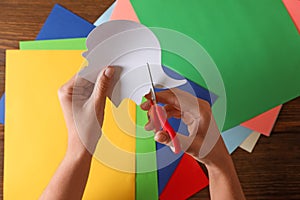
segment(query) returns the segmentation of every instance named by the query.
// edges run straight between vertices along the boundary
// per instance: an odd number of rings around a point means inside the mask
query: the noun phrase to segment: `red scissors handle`
[[[168,133],[170,137],[172,142],[175,149],[174,153],[178,154],[181,150],[179,141],[177,137],[176,138],[176,133],[172,127],[167,120],[166,114],[163,109],[152,101],[151,100],[152,111],[153,113],[151,114],[152,119],[154,122],[154,126],[156,131],[161,129],[161,128]]]

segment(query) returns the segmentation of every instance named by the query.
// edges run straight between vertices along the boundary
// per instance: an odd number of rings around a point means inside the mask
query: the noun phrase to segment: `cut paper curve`
[[[114,81],[112,82],[113,88],[110,98],[117,107],[121,103],[123,99],[128,98],[132,99],[136,104],[140,104],[143,96],[149,92],[151,87],[150,78],[148,75],[147,63],[149,64],[151,71],[154,85],[163,88],[172,88],[186,83],[186,79],[180,80],[176,80],[169,77],[163,72],[161,64],[161,51],[159,42],[150,29],[136,22],[125,20],[113,20],[102,24],[94,29],[89,35],[87,39],[87,45],[88,51],[83,54],[88,62],[88,66],[82,69],[79,73],[81,77],[93,83],[95,83],[98,74],[105,66],[116,66],[115,70]]]

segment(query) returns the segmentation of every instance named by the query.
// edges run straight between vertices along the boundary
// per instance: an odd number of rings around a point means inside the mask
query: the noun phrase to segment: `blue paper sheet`
[[[5,103],[4,105],[5,97],[5,93],[4,93],[1,98],[0,101],[0,124],[4,124],[5,112]]]
[[[94,25],[88,22],[82,18],[76,15],[70,11],[57,4],[56,3],[47,19],[44,25],[40,31],[36,39],[37,40],[53,39],[76,38],[87,37],[91,30],[92,30],[96,27]]]
[[[57,4],[55,4],[52,10],[44,24],[40,32],[36,38],[36,40],[57,39],[71,38],[86,37],[95,26],[82,18],[76,15],[70,11]],[[4,110],[1,109],[0,114],[0,119],[3,119],[0,123],[4,124],[4,120],[5,117]],[[3,94],[0,104],[0,108],[5,108],[5,97]]]
[[[110,18],[114,9],[116,2],[114,2],[99,18],[95,21],[94,25],[97,26],[98,26],[105,22],[109,21]]]

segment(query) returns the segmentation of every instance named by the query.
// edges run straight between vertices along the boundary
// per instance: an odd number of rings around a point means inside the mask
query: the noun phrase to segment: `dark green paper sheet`
[[[145,111],[141,110],[139,106],[136,106],[136,144],[136,199],[138,200],[149,199],[154,200],[158,199],[158,182],[156,160],[156,149],[153,132],[148,132],[143,129],[144,125],[147,120],[147,115]],[[66,39],[50,40],[28,41],[20,41],[20,49],[23,50],[81,50],[86,50],[86,38],[76,38],[74,39]],[[146,160],[141,157],[138,157],[139,153],[146,153],[149,152],[154,152]],[[139,173],[140,171],[144,171],[146,169],[153,169],[152,171],[148,172]]]
[[[223,1],[213,0],[192,0],[188,1],[172,0],[130,0],[141,23],[149,27],[162,27],[176,30],[189,36],[202,45],[210,55],[216,64],[221,74],[225,87],[227,99],[227,107],[226,118],[223,131],[233,127],[278,105],[286,102],[300,95],[300,36],[297,31],[281,0],[254,0],[250,1],[238,0],[227,0]],[[183,59],[163,51],[162,56],[163,63],[189,79],[205,87],[206,85],[203,79],[190,63]],[[162,50],[166,47],[161,39]],[[193,54],[193,48],[189,53]]]

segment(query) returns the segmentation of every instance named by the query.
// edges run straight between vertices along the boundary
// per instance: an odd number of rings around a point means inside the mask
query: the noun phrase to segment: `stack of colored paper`
[[[35,41],[20,41],[20,50],[8,50],[6,68],[6,93],[4,191],[4,199],[37,199],[51,178],[63,157],[66,147],[67,133],[57,97],[57,89],[78,71],[84,59],[81,55],[86,48],[85,43],[87,35],[97,26],[109,20],[124,19],[135,21],[150,27],[167,28],[181,32],[204,47],[215,63],[222,78],[227,96],[211,88],[197,71],[197,66],[193,66],[177,56],[162,52],[164,68],[165,72],[172,77],[183,77],[188,80],[197,96],[211,102],[213,110],[223,102],[227,108],[224,126],[219,122],[223,138],[230,154],[239,146],[251,153],[261,134],[269,136],[283,103],[298,96],[300,82],[298,78],[300,58],[300,38],[282,2],[270,0],[264,3],[257,0],[248,2],[237,0],[230,3],[213,0],[204,1],[179,2],[170,0],[160,1],[117,0],[93,25],[62,7],[56,4]],[[125,100],[118,109],[108,100],[103,128],[104,134],[96,149],[104,156],[102,160],[94,157],[84,199],[185,199],[208,185],[208,179],[197,162],[186,154],[174,155],[170,149],[154,142],[153,134],[140,129],[147,121],[146,113],[129,100]],[[120,113],[129,113],[129,117],[123,116],[118,117],[126,127],[126,131],[120,127],[111,110]],[[172,126],[178,129],[181,120],[169,119]],[[167,44],[158,35],[162,48],[168,49]],[[111,158],[111,165],[102,162],[106,155]],[[144,171],[145,162],[150,165],[152,170]],[[217,120],[222,118],[220,112],[215,112]],[[115,148],[121,149],[126,154],[115,151]],[[143,154],[152,153],[144,160]],[[188,135],[187,130],[180,131]],[[187,51],[192,55],[193,49]],[[0,105],[4,106],[4,98]],[[28,179],[32,184],[28,186]]]

